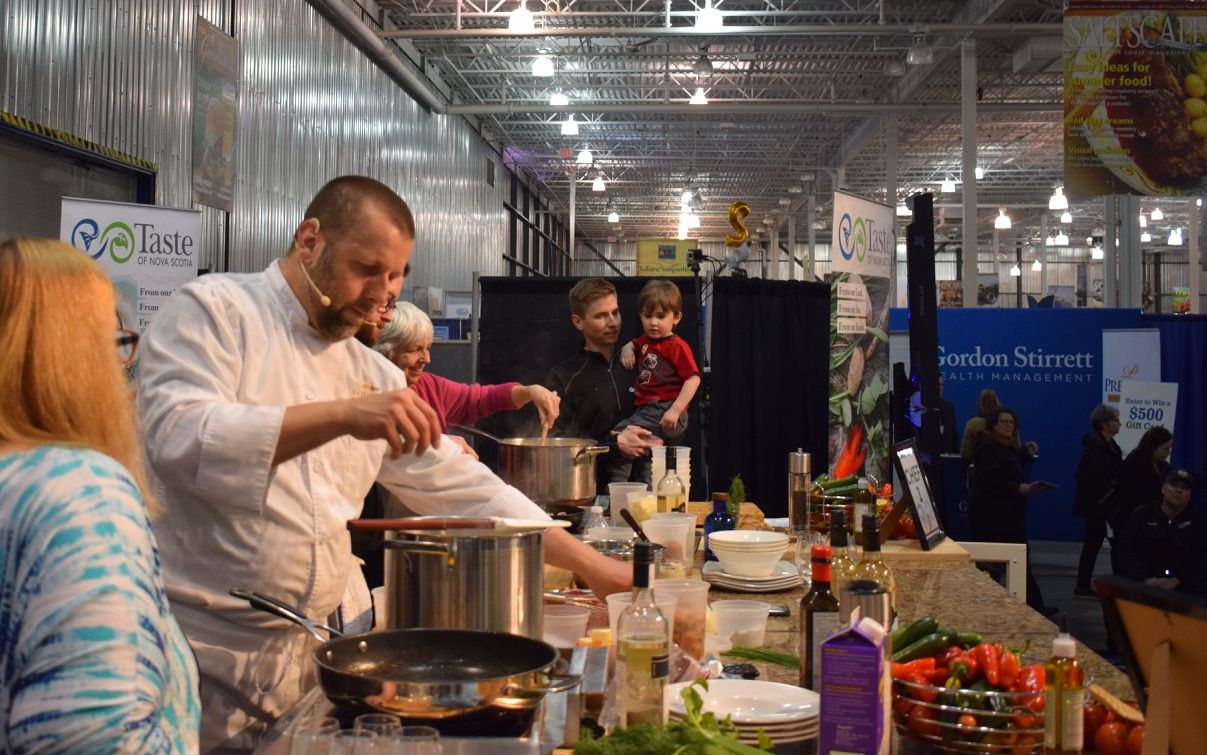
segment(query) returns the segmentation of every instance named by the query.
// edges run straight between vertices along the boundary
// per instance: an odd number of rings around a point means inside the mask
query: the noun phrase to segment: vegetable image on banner
[[[833,479],[860,473],[884,482],[891,478],[889,406],[888,315],[892,300],[892,261],[895,248],[894,208],[838,191],[834,204],[834,250],[831,295],[828,468]]]

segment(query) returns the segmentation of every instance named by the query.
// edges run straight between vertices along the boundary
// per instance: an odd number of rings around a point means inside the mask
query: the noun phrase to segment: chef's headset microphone
[[[299,263],[304,276],[315,294],[319,296],[319,300],[323,307],[330,307],[332,303],[332,299],[321,291],[314,282],[309,273],[306,264],[299,257]],[[315,223],[315,231],[317,232],[320,227],[320,222],[318,218],[312,218]]]

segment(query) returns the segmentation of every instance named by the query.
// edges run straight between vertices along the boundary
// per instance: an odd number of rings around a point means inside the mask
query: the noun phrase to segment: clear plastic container
[[[543,640],[556,647],[574,647],[579,639],[585,636],[591,609],[585,606],[563,605],[545,605],[543,611]]]
[[[712,609],[715,616],[717,636],[730,642],[733,647],[760,647],[764,644],[767,621],[771,605],[763,601],[747,600],[722,600],[713,602]]]
[[[610,516],[612,524],[616,526],[627,526],[621,517],[620,511],[629,508],[630,494],[648,492],[649,488],[644,483],[614,482],[608,484],[610,507]]]
[[[698,660],[703,657],[708,605],[707,598],[710,584],[701,580],[687,579],[659,579],[654,582],[655,596],[671,595],[677,598],[675,621],[673,631],[673,641],[684,651]]]

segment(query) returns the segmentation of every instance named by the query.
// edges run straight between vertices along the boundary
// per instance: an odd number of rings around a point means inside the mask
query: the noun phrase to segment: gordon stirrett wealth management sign
[[[1095,383],[1096,355],[1088,351],[1052,352],[1019,345],[1008,351],[990,351],[978,345],[966,351],[949,351],[940,344],[939,351],[939,365],[946,379],[953,382],[968,381],[991,384],[1004,383]]]

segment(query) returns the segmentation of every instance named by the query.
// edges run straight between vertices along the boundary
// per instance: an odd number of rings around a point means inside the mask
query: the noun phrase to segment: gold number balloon
[[[743,221],[750,213],[750,206],[745,202],[739,201],[731,204],[728,213],[728,221],[735,231],[725,237],[725,245],[732,247],[739,247],[749,239],[749,232]]]

